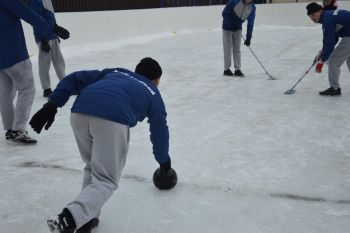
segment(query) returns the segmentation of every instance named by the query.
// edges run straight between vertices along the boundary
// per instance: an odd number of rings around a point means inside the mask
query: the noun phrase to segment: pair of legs
[[[98,217],[101,209],[117,188],[125,162],[129,143],[129,127],[121,124],[100,118],[88,115],[76,113],[71,113],[71,124],[76,140],[82,159],[85,164],[82,190],[75,200],[68,204],[66,207],[72,215],[77,229],[84,225],[92,219]]]
[[[224,69],[226,70],[230,69],[232,62],[231,56],[232,58],[233,56],[234,66],[235,70],[240,70],[241,66],[241,49],[240,51],[241,43],[241,34],[242,30],[230,31],[223,30],[223,41],[224,61]]]
[[[39,75],[41,83],[43,90],[49,89],[51,88],[51,84],[49,71],[52,63],[56,72],[58,79],[61,80],[65,77],[65,62],[60,48],[59,41],[58,39],[54,39],[49,41],[48,42],[51,48],[49,52],[45,52],[41,50],[41,42],[38,43],[39,51],[38,59],[39,71]]]
[[[339,84],[340,68],[345,61],[346,61],[349,70],[350,72],[350,37],[344,37],[335,49],[329,58],[328,63],[328,75],[330,87],[334,87],[332,88],[337,89],[341,86]]]
[[[25,131],[34,98],[35,93],[35,89],[32,69],[32,65],[29,59],[18,63],[10,67],[0,71],[0,110],[4,129],[6,130]],[[17,98],[16,105],[13,103],[17,93],[18,93]]]

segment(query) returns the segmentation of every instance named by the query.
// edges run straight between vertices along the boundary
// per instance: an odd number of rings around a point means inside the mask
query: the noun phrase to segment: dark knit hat
[[[322,6],[316,3],[317,2],[313,2],[309,4],[306,7],[307,11],[307,15],[310,15],[321,10],[322,10]]]
[[[143,58],[137,65],[135,69],[135,73],[140,74],[146,77],[151,80],[154,80],[160,78],[162,74],[162,70],[158,62],[155,60],[149,57],[145,57],[147,58]]]

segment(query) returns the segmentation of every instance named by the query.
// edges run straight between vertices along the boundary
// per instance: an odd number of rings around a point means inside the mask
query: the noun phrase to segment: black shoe
[[[52,233],[74,233],[76,226],[73,217],[70,212],[66,209],[64,209],[60,215],[53,217],[46,221],[49,228]]]
[[[7,131],[7,133],[5,135],[7,140],[22,144],[36,144],[37,142],[38,141],[34,139],[29,136],[27,131],[20,130],[18,131],[14,131],[12,130],[11,132]],[[7,137],[8,135],[8,139]]]
[[[98,218],[94,218],[89,221],[89,222],[85,224],[80,228],[76,230],[76,233],[91,233],[92,229],[98,226],[99,220]]]
[[[230,69],[227,69],[226,71],[225,69],[223,75],[228,76],[233,76],[234,75]]]
[[[341,88],[339,87],[336,89],[332,87],[329,88],[321,92],[319,92],[320,95],[325,96],[337,96],[341,95]]]
[[[12,130],[7,130],[5,134],[6,141],[7,140],[9,140],[11,138],[12,134]]]
[[[43,97],[49,97],[52,93],[52,92],[51,88],[47,88],[49,89],[45,89],[43,92]]]
[[[244,77],[244,74],[240,71],[242,70],[235,70],[234,75],[240,77]]]

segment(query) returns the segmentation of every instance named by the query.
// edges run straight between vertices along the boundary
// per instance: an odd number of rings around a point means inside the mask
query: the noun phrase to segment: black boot
[[[339,87],[336,89],[332,87],[329,88],[323,91],[319,92],[320,95],[325,96],[337,96],[341,95],[341,88]]]
[[[230,69],[227,69],[226,71],[225,69],[223,75],[228,76],[233,76],[234,75]]]
[[[235,69],[234,75],[240,77],[244,77],[244,75],[241,71],[240,69],[236,70]]]
[[[52,233],[74,233],[75,229],[76,229],[76,225],[74,221],[73,217],[69,211],[69,210],[65,208],[62,212],[62,213],[57,216],[53,217],[46,221],[49,228]]]
[[[76,233],[91,233],[92,229],[98,226],[99,220],[98,218],[94,218],[92,219],[87,223],[83,225],[83,226],[78,229],[77,229]]]

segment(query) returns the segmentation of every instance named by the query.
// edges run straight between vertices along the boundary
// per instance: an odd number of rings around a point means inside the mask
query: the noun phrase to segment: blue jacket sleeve
[[[86,87],[104,77],[104,75],[100,75],[103,71],[101,72],[97,70],[94,70],[90,71],[80,71],[70,74],[63,79],[59,82],[56,88],[50,96],[48,100],[49,102],[54,103],[57,107],[61,107],[65,105],[71,95],[79,93]]]
[[[160,164],[166,163],[169,159],[169,132],[166,119],[167,114],[165,108],[165,106],[160,96],[152,105],[150,113],[148,117],[148,122],[150,125],[150,134],[151,132],[150,138],[153,145],[153,153],[157,162]]]
[[[252,34],[254,25],[255,17],[256,13],[256,9],[255,5],[253,5],[253,9],[247,20],[247,31],[246,38],[252,38]]]
[[[25,5],[22,1],[23,0],[4,0],[6,1],[2,1],[2,2],[6,7],[8,11],[19,18],[23,19],[25,21],[30,24],[34,27],[37,28],[42,31],[47,32],[53,32],[54,24],[51,24],[45,21],[42,17],[32,10]]]
[[[324,44],[323,51],[321,56],[321,60],[324,62],[328,60],[329,57],[333,51],[336,43],[335,27],[335,25],[332,21],[331,18],[325,18],[323,24],[323,30],[324,28],[323,36],[323,40]]]
[[[38,9],[37,13],[41,16],[50,24],[55,25],[56,23],[55,17],[53,13],[45,8],[44,7],[41,1],[39,0],[38,3]],[[52,32],[44,32],[37,29],[39,28],[34,28],[34,32],[36,40],[37,41],[48,41],[55,37],[58,37]]]

